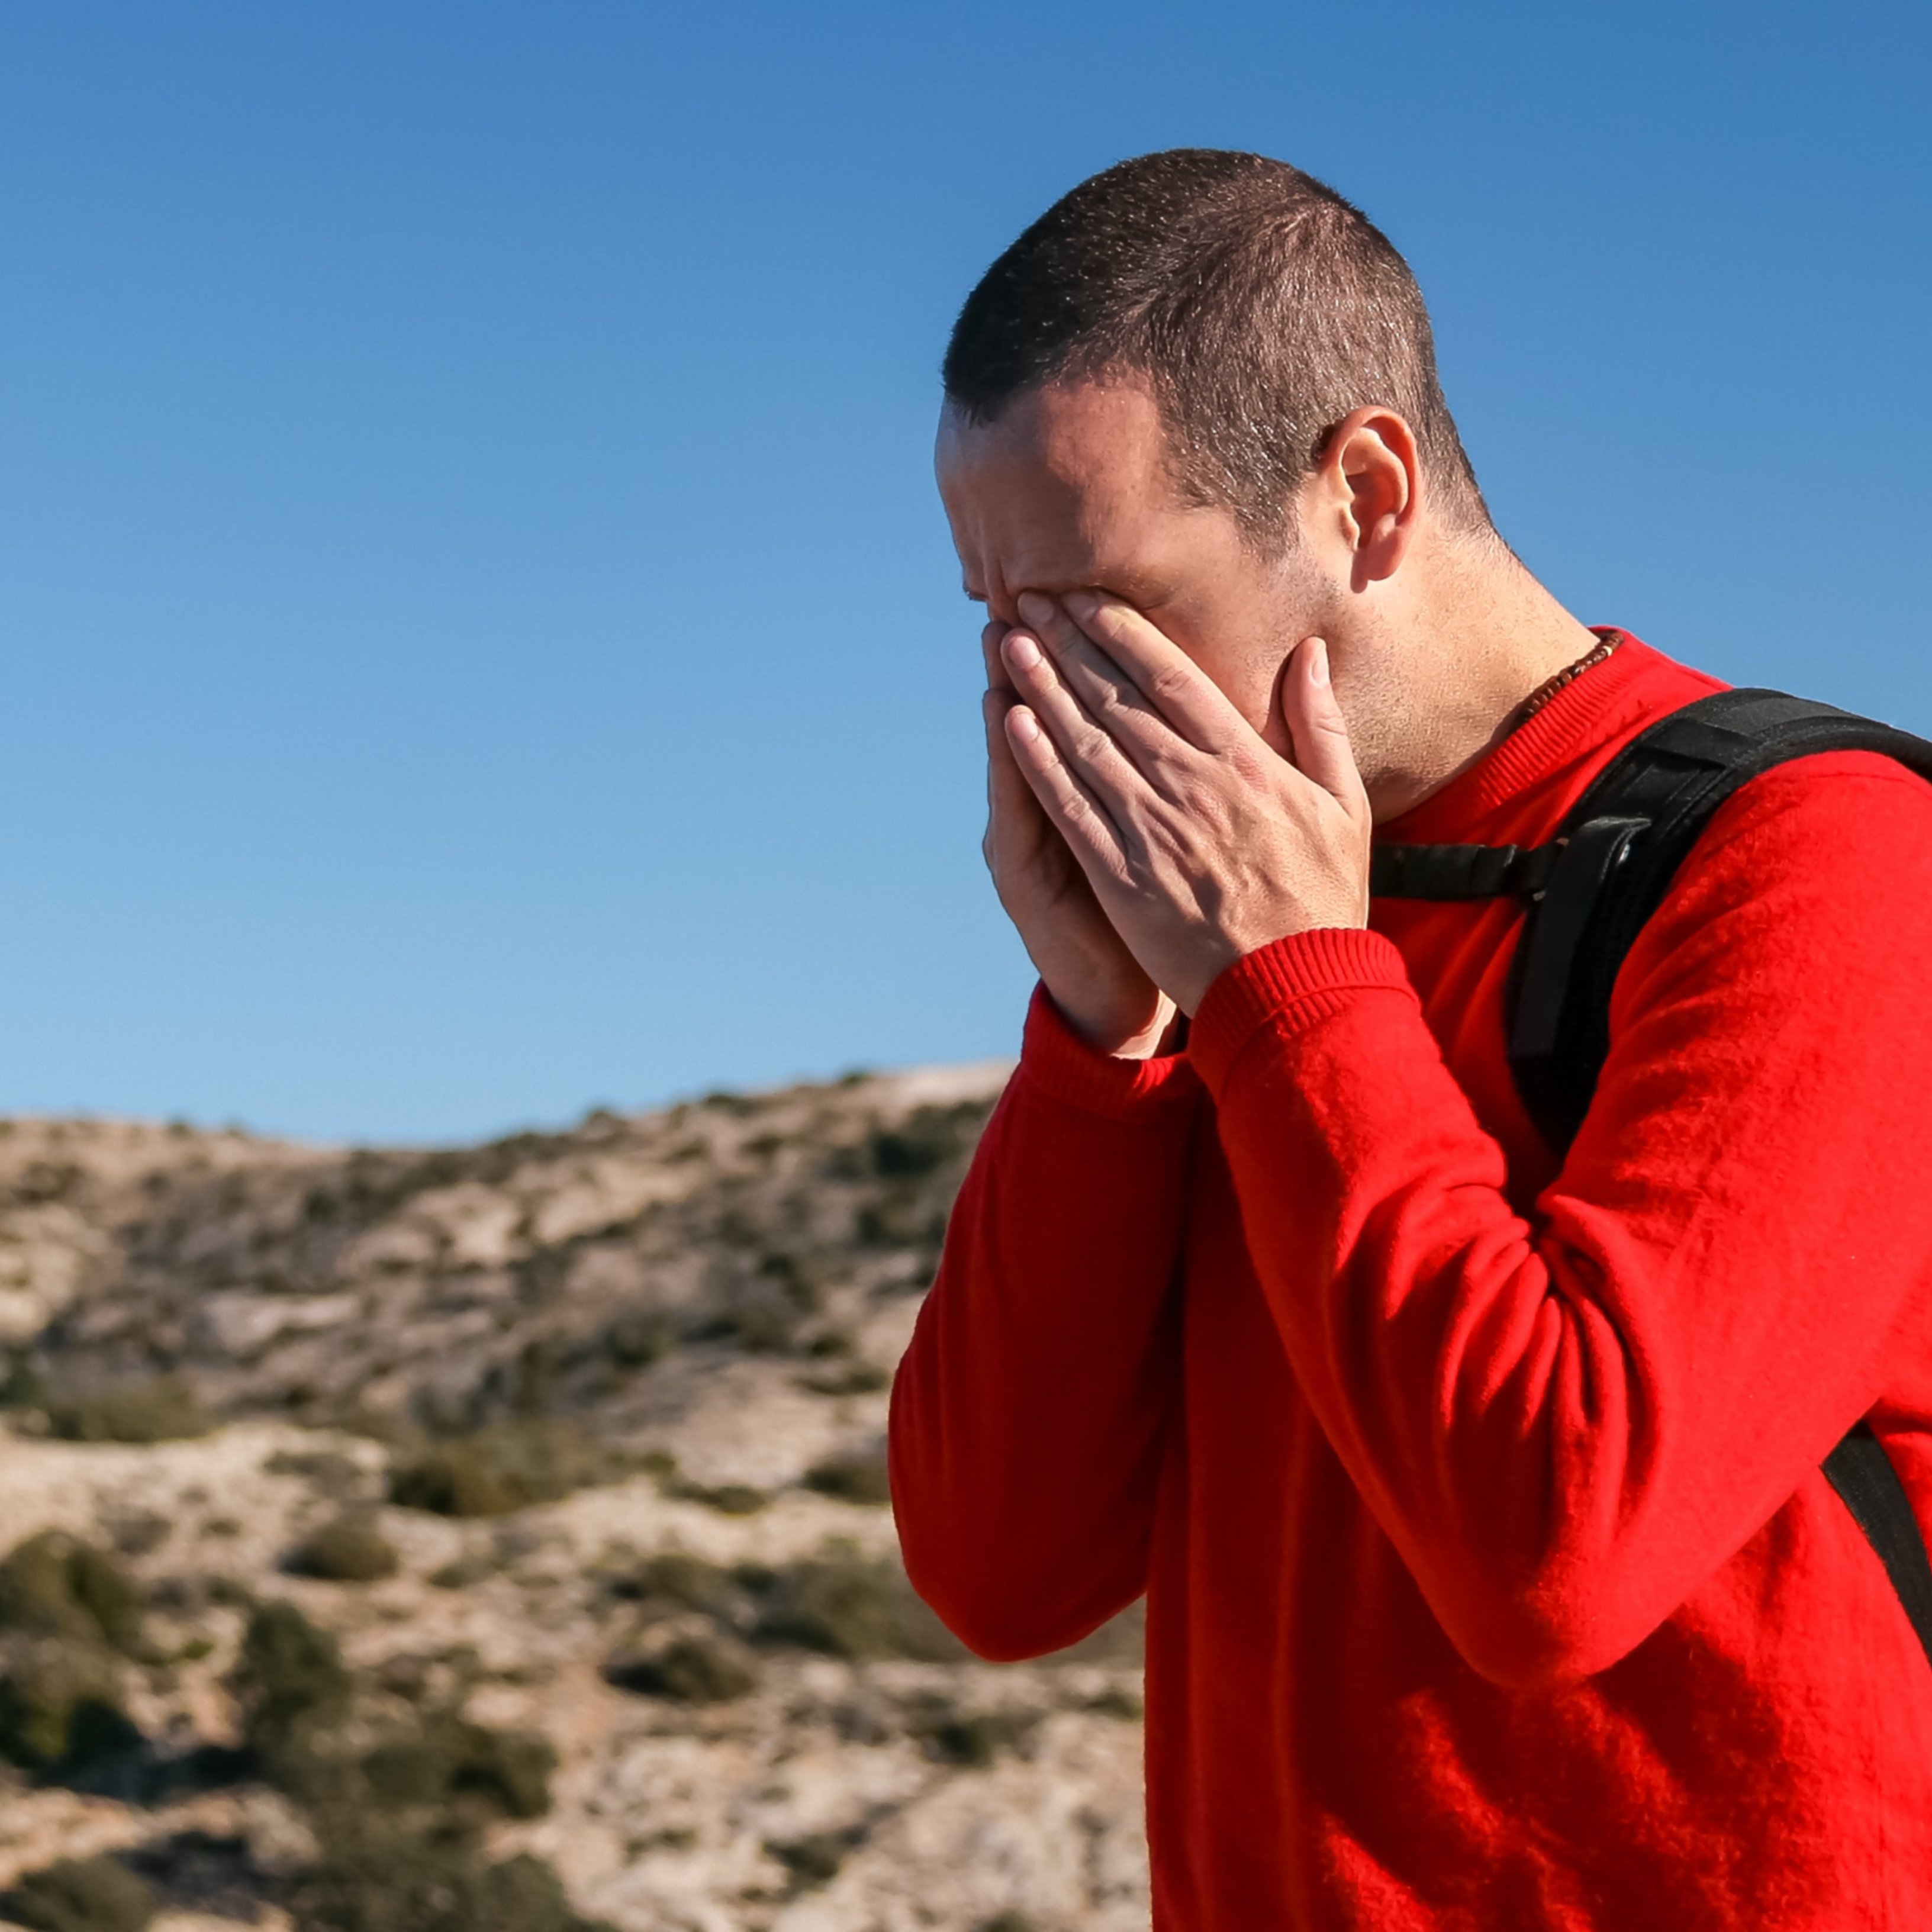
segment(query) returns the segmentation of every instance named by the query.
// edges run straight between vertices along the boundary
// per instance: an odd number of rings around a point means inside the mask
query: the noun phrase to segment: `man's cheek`
[[[1274,697],[1285,652],[1245,640],[1239,646],[1212,638],[1187,640],[1176,636],[1174,640],[1242,716],[1251,728],[1266,737],[1269,721],[1278,711]]]

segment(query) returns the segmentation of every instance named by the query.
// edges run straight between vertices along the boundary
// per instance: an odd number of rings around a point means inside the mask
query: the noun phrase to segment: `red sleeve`
[[[1120,1061],[1094,1052],[1067,1030],[1042,992],[1032,1007],[1021,1064],[988,1125],[950,1220],[940,1269],[894,1384],[890,1427],[892,1486],[902,1548],[912,1582],[956,1633],[980,1654],[1002,1660],[1040,1654],[1072,1642],[1142,1593],[1162,1439],[1178,1394],[1176,1286],[1191,1127],[1201,1106],[1200,1087],[1185,1058]]]
[[[1526,1222],[1504,1200],[1503,1157],[1445,1068],[1393,946],[1366,932],[1311,932],[1262,949],[1221,976],[1197,1015],[1190,1051],[1213,1094],[1256,1265],[1300,1382],[1329,1439],[1454,1641],[1478,1671],[1507,1684],[1550,1684],[1598,1672],[1632,1649],[1767,1522],[1881,1392],[1905,1324],[1923,1318],[1932,1237],[1925,1106],[1932,1088],[1932,1029],[1924,1024],[1925,965],[1932,952],[1932,789],[1876,759],[1833,755],[1756,780],[1723,808],[1626,962],[1614,998],[1611,1050],[1592,1111],[1564,1168]]]

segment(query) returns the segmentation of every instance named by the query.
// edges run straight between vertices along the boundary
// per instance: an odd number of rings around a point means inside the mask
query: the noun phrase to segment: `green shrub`
[[[851,1848],[850,1841],[844,1834],[821,1832],[789,1842],[767,1842],[765,1849],[786,1868],[790,1879],[794,1894],[826,1885],[836,1875]]]
[[[25,1768],[40,1772],[76,1772],[120,1754],[139,1743],[139,1733],[123,1712],[119,1670],[103,1649],[80,1641],[17,1637],[8,1644],[0,1670],[0,1754]]]
[[[447,1798],[450,1792],[451,1767],[448,1757],[427,1738],[418,1735],[392,1739],[373,1748],[362,1760],[362,1771],[374,1798],[381,1804],[400,1807],[428,1805]]]
[[[104,1640],[123,1654],[134,1654],[140,1647],[143,1605],[139,1588],[111,1555],[82,1542],[72,1550],[68,1563],[68,1582],[75,1601],[93,1621]]]
[[[820,1270],[815,1264],[787,1250],[768,1250],[758,1262],[758,1273],[761,1280],[773,1284],[793,1309],[801,1312],[815,1312],[823,1304],[824,1283]]]
[[[553,1867],[532,1855],[521,1854],[485,1868],[479,1887],[479,1912],[472,1925],[490,1928],[490,1932],[573,1932],[586,1924],[572,1909]]]
[[[592,1932],[572,1907],[552,1868],[527,1854],[488,1865],[472,1845],[393,1836],[357,1838],[335,1844],[298,1890],[293,1915],[300,1932]]]
[[[4,1376],[0,1376],[0,1408],[38,1408],[44,1407],[49,1391],[34,1361],[31,1348],[16,1346],[7,1350],[7,1366]]]
[[[886,1461],[883,1454],[831,1458],[808,1470],[802,1480],[805,1488],[848,1503],[872,1507],[890,1504],[891,1496]]]
[[[928,1200],[925,1190],[896,1183],[882,1191],[879,1198],[861,1206],[854,1221],[854,1239],[860,1247],[869,1249],[929,1246],[935,1250],[944,1238],[946,1223],[946,1210]]]
[[[556,1753],[547,1738],[530,1732],[494,1730],[466,1720],[442,1717],[428,1720],[416,1734],[392,1739],[368,1753],[362,1767],[370,1790],[380,1803],[392,1805],[445,1804],[470,1801],[505,1817],[528,1820],[546,1814],[551,1807],[550,1780],[556,1766]]]
[[[910,1712],[907,1727],[910,1734],[922,1741],[929,1754],[938,1761],[968,1768],[986,1768],[1002,1753],[1024,1750],[1030,1744],[1041,1721],[1039,1714],[1011,1710],[961,1712],[943,1700],[937,1699]]]
[[[104,1642],[127,1654],[139,1648],[142,1606],[139,1590],[112,1556],[62,1532],[50,1529],[22,1542],[0,1564],[0,1627],[42,1635]]]
[[[971,1146],[986,1109],[979,1102],[965,1102],[948,1106],[926,1106],[916,1109],[896,1128],[874,1130],[868,1142],[869,1165],[879,1178],[892,1180],[915,1180],[931,1174]]]
[[[605,1670],[606,1679],[617,1688],[677,1702],[702,1704],[731,1701],[754,1690],[758,1678],[754,1664],[738,1646],[718,1637],[695,1635],[678,1639],[656,1654],[624,1656],[612,1660]]]
[[[696,1502],[727,1516],[742,1516],[758,1513],[765,1507],[769,1499],[764,1492],[744,1484],[728,1484],[712,1486],[685,1483],[676,1485],[669,1492],[679,1498]]]
[[[627,1600],[662,1602],[715,1614],[721,1613],[731,1603],[734,1593],[733,1574],[722,1567],[682,1551],[669,1551],[655,1556],[612,1582],[613,1593]]]
[[[635,1370],[650,1366],[666,1354],[673,1340],[671,1326],[665,1317],[654,1311],[632,1312],[616,1317],[604,1329],[603,1340],[604,1352],[621,1368]]]
[[[166,1541],[174,1527],[169,1520],[153,1512],[137,1512],[115,1519],[108,1526],[109,1535],[116,1552],[123,1556],[139,1557],[152,1553]]]
[[[249,1738],[259,1748],[272,1748],[285,1741],[303,1720],[333,1717],[347,1703],[351,1683],[334,1634],[316,1628],[290,1602],[276,1600],[257,1606],[246,1628],[234,1685],[247,1712]]]
[[[211,1427],[190,1386],[177,1377],[161,1376],[107,1387],[85,1395],[56,1398],[47,1406],[53,1433],[69,1441],[145,1444],[201,1436]]]
[[[776,1298],[755,1298],[736,1307],[722,1323],[719,1331],[749,1354],[788,1354],[794,1345],[800,1318],[799,1310],[788,1302]]]
[[[398,1567],[398,1552],[374,1524],[364,1517],[345,1516],[319,1527],[290,1552],[285,1565],[291,1573],[323,1580],[360,1583],[380,1580],[394,1575]]]
[[[857,1360],[800,1378],[801,1386],[811,1393],[832,1396],[862,1395],[879,1392],[890,1387],[892,1379],[892,1372],[876,1364],[865,1360]]]
[[[80,1861],[64,1860],[22,1877],[0,1903],[8,1917],[34,1932],[144,1932],[158,1910],[154,1894],[142,1880],[112,1858],[98,1857]]]
[[[478,1797],[510,1819],[528,1820],[545,1815],[551,1808],[550,1780],[556,1766],[556,1754],[548,1738],[534,1732],[497,1730],[466,1723],[462,1727],[467,1747],[458,1768],[452,1789],[456,1796]]]
[[[454,1558],[430,1573],[426,1580],[432,1586],[442,1590],[459,1590],[470,1588],[495,1574],[496,1564],[480,1555],[465,1555]]]
[[[728,1569],[682,1551],[662,1552],[614,1578],[608,1587],[620,1598],[671,1610],[699,1612],[712,1619],[728,1637],[734,1631],[746,1632],[756,1645],[802,1648],[854,1660],[892,1658],[934,1662],[958,1662],[968,1654],[912,1590],[899,1564],[892,1557],[866,1556],[843,1541],[832,1541],[817,1557],[780,1568],[748,1562]],[[659,1694],[682,1694],[662,1688],[662,1665],[630,1658],[613,1667],[612,1681]]]
[[[63,1199],[83,1180],[83,1169],[75,1162],[35,1160],[13,1178],[9,1191],[16,1203],[34,1204]]]
[[[906,1179],[919,1178],[931,1172],[944,1157],[944,1149],[896,1130],[878,1130],[872,1136],[868,1151],[874,1172],[883,1179]]]
[[[550,1780],[556,1766],[556,1754],[548,1738],[534,1732],[494,1730],[475,1725],[466,1725],[469,1748],[458,1769],[453,1789],[456,1796],[478,1797],[509,1819],[528,1820],[546,1815],[552,1806]]]
[[[363,1469],[352,1460],[334,1450],[296,1451],[284,1450],[272,1454],[262,1465],[265,1473],[293,1478],[307,1483],[323,1496],[343,1502],[363,1490],[366,1479]]]
[[[820,1556],[747,1581],[762,1598],[754,1637],[765,1643],[795,1646],[852,1660],[896,1658],[935,1662],[960,1661],[968,1653],[913,1591],[898,1564],[890,1558],[866,1557],[835,1546]]]
[[[496,1426],[436,1444],[398,1465],[390,1476],[389,1498],[399,1505],[459,1518],[494,1516],[560,1499],[577,1489],[609,1480],[618,1472],[610,1456],[579,1430],[562,1421],[529,1419]]]

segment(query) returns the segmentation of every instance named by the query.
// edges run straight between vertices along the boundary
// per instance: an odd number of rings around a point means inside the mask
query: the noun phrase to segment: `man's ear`
[[[1424,494],[1422,469],[1414,434],[1404,418],[1386,408],[1366,407],[1351,412],[1332,429],[1323,446],[1312,481],[1313,512],[1330,541],[1339,541],[1348,555],[1351,588],[1357,592],[1396,574],[1416,534]]]

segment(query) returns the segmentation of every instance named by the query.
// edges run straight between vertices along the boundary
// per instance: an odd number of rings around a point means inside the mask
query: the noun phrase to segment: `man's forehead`
[[[1027,588],[1055,595],[1078,589],[1102,588],[1136,602],[1160,595],[1170,574],[1162,532],[1142,520],[1114,530],[1094,527],[1087,520],[1034,514],[1009,499],[996,517],[972,522],[955,519],[955,533],[962,563],[963,588],[970,598],[997,601]]]
[[[1097,585],[1126,590],[1130,581],[1154,585],[1148,568],[1165,523],[1181,508],[1166,470],[1165,435],[1153,397],[1143,386],[1086,382],[1052,386],[1017,399],[991,424],[975,424],[950,407],[942,420],[936,457],[939,481],[962,559],[968,595],[981,598],[1022,586],[1052,592]]]
[[[1050,383],[1016,398],[990,422],[977,422],[951,404],[942,412],[937,454],[940,472],[964,479],[987,472],[1029,473],[1042,488],[1084,494],[1098,489],[1146,487],[1165,477],[1168,452],[1166,429],[1157,402],[1145,381],[1130,376]]]

